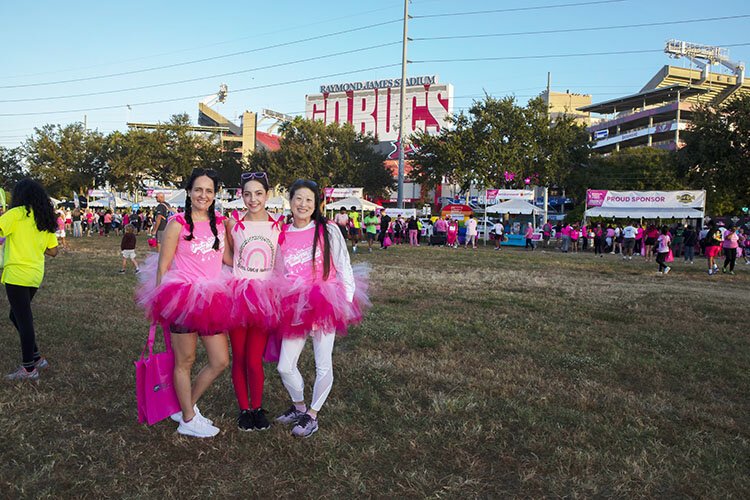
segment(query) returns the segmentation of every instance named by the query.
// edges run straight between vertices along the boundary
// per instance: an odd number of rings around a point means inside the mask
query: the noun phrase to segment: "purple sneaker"
[[[292,430],[292,435],[296,437],[307,438],[309,437],[318,430],[318,424],[317,419],[310,416],[310,415],[306,413],[301,416]]]
[[[288,410],[281,415],[275,418],[276,422],[283,424],[296,424],[297,422],[305,413],[297,410],[294,405],[291,405]]]

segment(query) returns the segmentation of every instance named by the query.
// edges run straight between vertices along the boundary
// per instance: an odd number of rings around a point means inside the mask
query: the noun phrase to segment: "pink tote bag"
[[[148,339],[140,358],[134,362],[136,373],[136,392],[138,412],[138,419],[140,423],[146,422],[150,426],[181,410],[180,409],[173,383],[174,359],[169,333],[162,327],[165,342],[166,350],[162,352],[154,353],[153,349],[155,340],[157,325],[151,324]]]

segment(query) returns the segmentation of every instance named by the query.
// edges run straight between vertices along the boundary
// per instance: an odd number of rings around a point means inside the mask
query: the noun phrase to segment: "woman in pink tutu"
[[[151,257],[140,274],[142,282],[137,293],[138,302],[144,307],[150,320],[169,327],[175,357],[174,386],[182,411],[171,417],[179,422],[178,433],[198,437],[214,437],[219,431],[212,421],[202,416],[196,405],[199,398],[229,364],[228,344],[226,335],[232,310],[232,291],[228,277],[222,270],[225,234],[224,218],[215,211],[215,198],[220,182],[215,170],[194,169],[187,183],[186,192],[185,211],[170,218],[166,228],[157,263]],[[195,360],[198,337],[203,344],[208,356],[208,360],[191,385],[191,370]]]
[[[458,240],[459,224],[455,219],[451,219],[448,224],[447,237],[447,246],[457,248],[458,246]]]
[[[233,292],[235,308],[232,317],[239,325],[229,330],[232,353],[232,380],[239,407],[238,428],[243,431],[265,430],[271,427],[262,406],[264,380],[263,357],[270,331],[277,324],[278,299],[269,279],[273,271],[281,228],[279,221],[270,216],[265,208],[269,186],[266,172],[242,173],[242,197],[247,210],[241,217],[236,211],[228,221],[229,236],[227,240],[225,262],[233,267]]]
[[[279,256],[276,267],[284,274],[287,283],[283,294],[279,332],[282,338],[278,367],[279,374],[294,404],[275,421],[293,425],[292,434],[298,437],[308,437],[318,430],[317,416],[331,389],[333,381],[332,352],[336,335],[345,335],[350,324],[361,322],[363,308],[368,305],[366,271],[358,279],[351,265],[345,241],[335,225],[329,223],[322,212],[320,191],[317,183],[307,180],[298,180],[293,183],[289,190],[293,224],[284,226],[279,241]],[[316,370],[316,375],[310,407],[306,406],[304,398],[304,381],[296,365],[308,337],[312,337]]]

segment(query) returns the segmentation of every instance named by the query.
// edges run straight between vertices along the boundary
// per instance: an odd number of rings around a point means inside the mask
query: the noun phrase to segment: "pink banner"
[[[608,192],[607,190],[587,190],[586,199],[586,203],[589,208],[596,207],[601,207],[603,204],[605,199]]]

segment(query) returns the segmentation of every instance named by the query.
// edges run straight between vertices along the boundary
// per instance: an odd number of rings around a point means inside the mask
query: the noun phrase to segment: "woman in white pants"
[[[362,321],[362,309],[368,304],[366,293],[367,285],[366,278],[355,279],[344,238],[336,226],[328,222],[322,213],[320,190],[315,182],[298,179],[289,189],[293,223],[284,227],[279,238],[279,254],[278,265],[288,284],[283,295],[279,333],[282,339],[278,365],[279,373],[292,401],[290,408],[275,421],[293,425],[292,434],[298,437],[309,437],[318,430],[318,414],[330,392],[333,382],[332,353],[336,334],[345,335],[349,325]],[[304,397],[304,380],[296,365],[308,337],[312,337],[316,368],[316,375],[311,403],[307,407]]]

